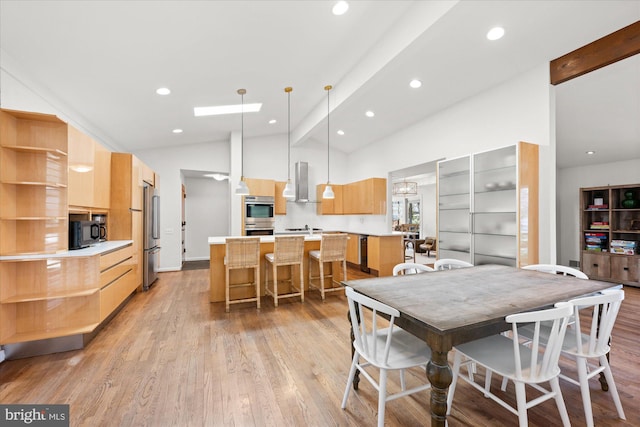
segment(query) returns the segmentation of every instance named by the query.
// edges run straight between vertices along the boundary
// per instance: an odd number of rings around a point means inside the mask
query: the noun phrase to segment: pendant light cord
[[[290,139],[291,141],[290,124],[290,94],[292,90],[292,87],[287,87],[284,89],[286,93],[287,91],[288,97],[288,126],[287,130],[288,134],[288,182],[290,182],[290,174],[291,146]]]
[[[330,125],[329,118],[330,114],[329,92],[332,88],[332,85],[328,85],[324,87],[327,92],[327,184],[329,184],[330,180],[329,154],[330,148]]]
[[[244,162],[244,131],[243,133],[244,125],[244,96],[247,90],[243,89],[238,89],[237,93],[241,95],[241,158],[241,182],[244,176],[243,170]]]

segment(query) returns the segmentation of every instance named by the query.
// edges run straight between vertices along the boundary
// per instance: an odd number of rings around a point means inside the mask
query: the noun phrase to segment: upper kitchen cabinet
[[[363,214],[382,215],[386,214],[387,196],[387,180],[384,178],[370,178],[364,180],[351,183],[343,186],[343,208],[344,214]]]
[[[7,255],[37,253],[53,253],[66,250],[68,246],[67,203],[67,151],[68,125],[53,115],[7,110],[0,110],[0,255]]]
[[[438,258],[453,258],[463,260],[477,265],[490,263],[520,266],[538,263],[538,146],[521,142],[516,145],[455,159],[438,162]]]
[[[70,207],[109,209],[110,205],[111,152],[91,138],[73,127],[69,125],[69,187],[68,191],[69,203]]]
[[[245,182],[247,185],[252,196],[264,196],[275,197],[275,181],[267,179],[260,179],[244,178]]]
[[[156,183],[156,177],[154,171],[149,167],[143,163],[141,163],[141,166],[142,180],[150,185],[155,187]]]
[[[286,182],[279,181],[275,181],[275,185],[274,212],[275,215],[286,215],[286,205],[287,199],[283,196],[283,192],[286,185]]]
[[[335,195],[334,199],[323,199],[322,195],[327,184],[318,184],[316,187],[316,195],[318,203],[317,206],[317,215],[340,215],[344,214],[344,203],[343,199],[344,189],[343,185],[330,184]]]

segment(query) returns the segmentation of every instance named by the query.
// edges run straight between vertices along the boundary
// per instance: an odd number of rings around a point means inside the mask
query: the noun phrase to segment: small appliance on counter
[[[96,221],[69,221],[69,250],[82,249],[99,243],[100,239],[100,224]]]
[[[99,242],[103,242],[107,240],[107,216],[104,214],[93,214],[92,217],[92,221],[98,222],[99,224],[100,229],[100,233]]]

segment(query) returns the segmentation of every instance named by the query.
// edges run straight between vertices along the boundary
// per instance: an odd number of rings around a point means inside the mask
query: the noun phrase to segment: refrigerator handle
[[[160,238],[160,224],[159,201],[159,196],[155,195],[152,198],[152,236],[155,240]]]

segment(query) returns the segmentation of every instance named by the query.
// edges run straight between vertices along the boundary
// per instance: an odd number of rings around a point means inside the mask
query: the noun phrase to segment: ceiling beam
[[[640,20],[632,24],[556,59],[550,61],[550,81],[553,86],[567,81],[634,55],[640,53]]]

